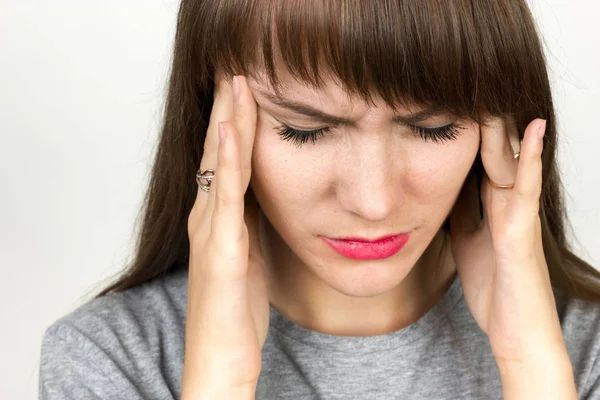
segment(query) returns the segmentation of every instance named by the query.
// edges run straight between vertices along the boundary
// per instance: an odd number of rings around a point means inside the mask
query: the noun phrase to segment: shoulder
[[[581,398],[595,398],[600,395],[600,302],[593,302],[571,297],[555,291],[558,312],[565,342],[573,367]]]
[[[557,309],[564,335],[572,341],[583,342],[600,342],[600,307],[600,302],[588,301],[566,295],[554,288]]]
[[[187,270],[173,271],[151,281],[120,292],[112,293],[89,301],[68,314],[56,320],[45,330],[42,340],[40,363],[40,398],[51,399],[51,393],[58,393],[58,398],[69,395],[84,396],[89,389],[92,393],[103,392],[109,399],[112,394],[129,387],[130,398],[143,398],[147,395],[154,396],[157,392],[148,393],[152,385],[138,383],[154,377],[160,382],[169,379],[169,372],[174,380],[179,374],[176,366],[183,363],[183,353],[187,296]],[[153,390],[165,390],[157,387]]]
[[[153,328],[159,328],[167,323],[172,328],[185,320],[185,310],[187,294],[187,271],[179,271],[171,271],[162,276],[145,283],[120,292],[112,293],[89,301],[68,314],[58,319],[47,328],[46,332],[61,335],[74,331],[95,338],[102,344],[110,346],[113,334],[125,340],[137,335],[150,339],[147,336]],[[98,332],[104,332],[106,336],[100,336]]]

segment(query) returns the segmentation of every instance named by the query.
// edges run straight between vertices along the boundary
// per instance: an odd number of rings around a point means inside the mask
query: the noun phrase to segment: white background
[[[178,2],[173,0],[106,0],[99,2],[68,0],[0,0],[0,322],[0,399],[36,399],[37,392],[40,344],[43,330],[61,315],[70,312],[104,284],[102,280],[119,271],[129,258],[133,244],[134,224],[141,202],[156,141],[171,52]],[[567,205],[577,239],[575,246],[581,256],[598,268],[600,264],[600,213],[599,197],[600,101],[600,1],[564,1],[529,1],[544,34],[552,77],[561,137],[560,162],[568,194]]]

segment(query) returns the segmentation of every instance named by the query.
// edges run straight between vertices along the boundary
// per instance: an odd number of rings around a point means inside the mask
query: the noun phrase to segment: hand
[[[510,142],[519,142],[516,124],[512,118],[496,118],[491,125],[482,128],[481,155],[486,174],[479,194],[474,177],[468,178],[451,215],[451,246],[468,307],[478,325],[488,336],[492,350],[497,361],[528,361],[533,357],[540,357],[548,350],[566,351],[542,244],[541,224],[539,216],[539,202],[542,184],[542,163],[541,158],[545,121],[537,119],[530,123],[523,137],[520,157],[515,160]],[[513,189],[493,188],[488,179],[500,185],[515,184]],[[480,194],[485,216],[480,219],[479,206]]]
[[[232,85],[217,76],[215,88],[215,97],[204,147],[201,170],[213,169],[215,174],[208,193],[198,188],[197,197],[188,219],[188,232],[190,243],[190,252],[184,370],[182,381],[182,393],[197,393],[205,391],[207,385],[222,390],[252,388],[258,381],[261,365],[261,352],[266,339],[269,321],[269,303],[258,234],[258,208],[251,190],[245,195],[251,175],[251,158],[257,119],[257,106],[244,77],[238,75],[239,99],[233,94]],[[226,129],[226,139],[221,141],[218,123],[227,120],[220,126]]]

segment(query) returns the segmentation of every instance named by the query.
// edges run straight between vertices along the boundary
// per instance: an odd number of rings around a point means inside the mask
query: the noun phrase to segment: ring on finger
[[[198,170],[196,177],[196,181],[199,187],[206,192],[209,192],[212,180],[214,176],[215,172],[214,170],[210,169],[204,171]],[[206,182],[202,182],[203,179]]]
[[[488,177],[488,178],[490,185],[496,188],[505,189],[510,189],[514,188],[514,184],[506,185],[501,185],[494,182]],[[513,155],[514,160],[515,159],[519,159],[520,155],[520,152],[518,152]]]

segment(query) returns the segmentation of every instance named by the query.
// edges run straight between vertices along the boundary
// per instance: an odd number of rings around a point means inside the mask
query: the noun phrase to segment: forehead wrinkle
[[[308,104],[297,101],[286,99],[275,94],[258,89],[255,89],[261,96],[274,105],[302,115],[324,123],[340,126],[357,127],[357,121],[344,117],[332,115],[325,112]],[[407,115],[402,115],[395,113],[392,118],[392,122],[399,124],[410,125],[421,122],[432,117],[440,115],[445,111],[442,107],[436,106],[432,106]]]
[[[274,94],[257,89],[258,93],[268,101],[274,105],[316,120],[325,123],[343,126],[356,127],[356,122],[348,118],[332,115],[325,112],[308,104],[297,101],[285,99]]]

